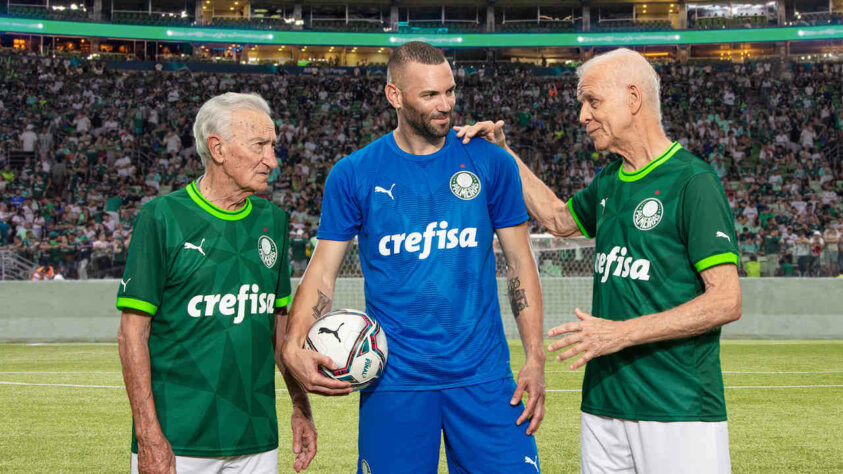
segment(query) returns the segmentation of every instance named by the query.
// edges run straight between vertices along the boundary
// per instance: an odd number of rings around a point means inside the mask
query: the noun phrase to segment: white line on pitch
[[[59,387],[84,388],[99,388],[120,389],[125,388],[122,386],[100,385],[87,385],[65,384],[57,384],[35,383],[10,382],[6,381],[0,381],[0,385],[32,386]]]
[[[19,382],[0,381],[0,385],[29,386],[59,387],[80,388],[99,388],[120,389],[124,388],[123,386],[103,385],[88,385],[66,384],[29,383]],[[843,388],[843,385],[771,385],[769,386],[726,386],[725,389],[776,389],[799,388]],[[546,392],[554,393],[569,392],[581,392],[581,389],[548,389]],[[287,392],[287,389],[276,389],[276,392]]]
[[[843,373],[843,370],[818,370],[816,371],[722,371],[723,374],[766,374],[775,375],[798,374],[834,374]],[[546,370],[545,373],[553,373],[582,374],[582,371],[560,370]]]
[[[774,386],[726,386],[725,389],[777,389],[800,388],[843,388],[843,385],[782,385]],[[548,389],[546,392],[558,393],[559,392],[581,392],[581,389]]]
[[[728,386],[724,388],[729,389],[774,389],[797,388],[843,388],[843,385],[780,385],[778,386],[772,385],[768,386]]]
[[[843,373],[843,370],[819,370],[817,371],[722,371],[722,373],[727,374],[828,374]]]
[[[836,374],[843,373],[843,370],[818,370],[816,371],[722,371],[723,374],[731,374],[776,375],[799,374]],[[77,374],[120,374],[123,372],[117,371],[0,371],[0,374],[54,374],[59,375],[66,374],[70,375]],[[582,371],[559,370],[546,370],[545,373],[580,374],[582,374]],[[281,374],[276,373],[276,377],[281,377]]]
[[[120,371],[0,371],[0,374],[120,374]]]

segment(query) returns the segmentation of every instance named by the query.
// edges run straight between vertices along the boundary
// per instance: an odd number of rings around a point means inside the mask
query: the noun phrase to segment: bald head
[[[578,96],[581,92],[584,77],[593,75],[605,78],[600,81],[604,87],[610,87],[619,93],[624,92],[630,85],[634,85],[641,91],[644,105],[649,109],[657,120],[661,122],[660,97],[660,78],[652,66],[641,54],[626,48],[619,48],[592,58],[580,66],[576,71],[579,79],[578,90]]]
[[[405,43],[393,51],[389,58],[387,66],[387,83],[394,83],[401,89],[402,83],[402,73],[408,64],[412,62],[428,65],[438,65],[447,61],[442,51],[426,43],[418,41],[413,41]]]

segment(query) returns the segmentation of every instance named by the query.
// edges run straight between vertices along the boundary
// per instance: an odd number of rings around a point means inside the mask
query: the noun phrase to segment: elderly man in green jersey
[[[142,207],[135,225],[116,305],[123,313],[117,341],[133,418],[131,472],[153,473],[277,473],[278,439],[275,397],[275,363],[281,371],[292,399],[294,470],[305,469],[316,453],[316,436],[307,395],[293,379],[289,378],[278,356],[283,340],[291,289],[288,265],[288,222],[286,214],[270,202],[253,195],[266,189],[268,175],[277,165],[274,150],[276,133],[267,103],[259,95],[226,93],[202,104],[193,127],[197,151],[205,167],[204,175],[183,189],[152,200]]]
[[[661,124],[658,74],[640,54],[620,48],[589,60],[579,68],[578,100],[582,103],[580,120],[598,151],[614,152],[622,158],[603,168],[589,185],[564,203],[516,157],[529,213],[556,236],[596,238],[592,314],[576,309],[577,320],[550,329],[548,336],[564,336],[548,346],[550,352],[568,348],[556,357],[561,361],[583,355],[569,366],[573,369],[586,365],[581,408],[581,469],[583,473],[730,473],[730,463],[724,392],[719,357],[720,327],[741,317],[741,295],[736,266],[738,259],[733,217],[723,188],[710,166],[667,138]],[[502,122],[486,122],[458,128],[464,140],[479,135],[506,148]]]

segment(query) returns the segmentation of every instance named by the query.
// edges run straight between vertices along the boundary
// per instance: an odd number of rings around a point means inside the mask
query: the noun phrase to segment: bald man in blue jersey
[[[330,310],[336,278],[350,241],[357,236],[365,282],[366,311],[384,326],[391,354],[382,377],[361,393],[358,447],[358,473],[437,473],[441,437],[443,433],[450,473],[536,473],[540,470],[534,435],[544,415],[544,364],[541,291],[536,266],[529,247],[528,219],[516,163],[502,148],[482,140],[463,145],[452,130],[456,87],[451,68],[441,52],[426,43],[410,42],[396,49],[390,57],[385,94],[399,116],[397,129],[336,163],[326,181],[317,248],[294,298],[287,339],[281,351],[287,368],[308,391],[332,396],[350,393],[350,385],[320,375],[318,365],[334,368],[330,358],[302,349],[306,334],[315,319]],[[498,301],[493,240],[496,234],[507,259],[509,299],[526,353],[526,362],[514,382]],[[528,395],[526,406],[520,402],[525,391]]]

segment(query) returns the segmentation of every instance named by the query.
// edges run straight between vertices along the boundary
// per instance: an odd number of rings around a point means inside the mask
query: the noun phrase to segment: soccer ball
[[[338,368],[332,371],[320,366],[321,371],[327,376],[337,380],[350,382],[355,391],[366,387],[382,374],[388,355],[386,335],[378,323],[365,313],[356,310],[340,309],[326,314],[317,320],[310,329],[306,341],[306,347],[331,358]]]

